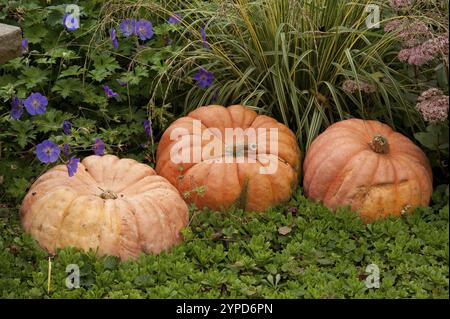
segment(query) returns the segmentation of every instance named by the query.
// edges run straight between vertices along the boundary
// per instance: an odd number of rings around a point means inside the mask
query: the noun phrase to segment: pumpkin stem
[[[377,153],[381,154],[385,154],[389,153],[389,144],[387,138],[381,135],[375,135],[370,143],[370,145],[371,149]]]
[[[257,147],[256,143],[238,143],[240,142],[233,144],[231,149],[231,144],[230,146],[226,146],[226,154],[231,155],[234,157],[243,156],[248,156],[249,153],[252,152],[256,151]]]
[[[99,189],[101,189],[103,193],[102,193],[98,196],[103,199],[116,199],[118,198],[117,194],[114,193],[114,192],[107,190],[103,190],[103,189],[99,187]]]

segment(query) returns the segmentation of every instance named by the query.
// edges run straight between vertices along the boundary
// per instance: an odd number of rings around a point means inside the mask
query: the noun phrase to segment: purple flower
[[[420,66],[428,63],[436,58],[440,54],[444,55],[448,55],[448,48],[449,44],[448,35],[445,35],[430,39],[419,45],[415,47],[402,49],[398,55],[399,60],[403,62],[407,62],[408,64],[413,65]]]
[[[118,84],[122,87],[123,87],[127,86],[127,82],[125,81],[123,81],[119,79],[116,80]]]
[[[105,93],[108,98],[117,97],[119,96],[119,94],[113,91],[108,87],[110,86],[104,85],[102,86]]]
[[[93,146],[93,148],[95,155],[99,155],[100,156],[104,154],[105,146],[105,145],[102,139],[98,138],[96,138],[95,143]]]
[[[373,85],[369,83],[363,81],[359,81],[359,85],[358,87],[358,82],[353,80],[347,80],[343,82],[342,88],[343,90],[348,93],[352,93],[352,94],[358,91],[361,91],[365,93],[372,93],[376,92],[376,87]]]
[[[79,18],[73,14],[65,13],[63,17],[63,24],[69,32],[79,28],[80,27],[79,22]]]
[[[113,28],[111,30],[111,39],[114,49],[116,49],[117,50],[119,45],[118,42],[118,40],[116,36],[116,30],[117,29]]]
[[[173,16],[169,17],[168,22],[170,24],[177,24],[181,22],[182,15],[179,13],[175,13]]]
[[[217,101],[218,97],[218,92],[219,94],[218,90],[215,90],[213,94],[211,96],[211,102],[213,102],[213,103]]]
[[[144,120],[143,124],[145,132],[148,138],[150,138],[152,135],[152,124],[150,120]]]
[[[418,104],[416,105],[416,109],[422,116],[425,121],[429,123],[436,123],[441,122],[447,120],[448,116],[449,106],[449,96],[444,95],[442,91],[436,88],[432,88],[422,93],[418,100]]]
[[[206,39],[206,36],[205,27],[202,27],[200,30],[200,32],[202,39],[203,44],[206,49],[209,49],[210,48],[209,44]]]
[[[21,116],[22,116],[24,111],[23,106],[23,101],[20,99],[16,97],[13,97],[11,104],[12,108],[11,109],[11,117],[15,120],[19,120]]]
[[[27,111],[30,115],[44,114],[46,111],[46,107],[48,103],[48,101],[46,97],[39,93],[32,93],[27,98],[24,103],[25,107]]]
[[[120,23],[119,27],[124,37],[127,37],[135,33],[136,29],[136,20],[134,19],[125,19]]]
[[[209,72],[203,68],[199,68],[201,69],[196,73],[194,74],[193,78],[197,83],[198,86],[203,89],[208,87],[213,83],[214,79],[214,74],[211,72]]]
[[[63,132],[67,135],[69,135],[71,132],[72,125],[70,121],[66,120],[64,120],[62,128],[63,128]]]
[[[70,147],[66,142],[63,146],[63,153],[66,158],[68,158],[70,153]]]
[[[23,38],[22,41],[22,53],[24,53],[28,51],[28,42],[29,42],[27,38]]]
[[[402,42],[403,45],[409,48],[416,46],[423,42],[424,38],[430,35],[430,31],[427,25],[423,21],[408,19],[404,19],[400,20],[396,19],[388,22],[385,26],[384,31],[389,33],[393,33],[398,40]]]
[[[153,30],[152,23],[149,21],[144,19],[140,19],[140,20],[136,22],[136,33],[142,41],[152,38],[154,33],[153,34]]]
[[[390,0],[390,6],[397,10],[404,9],[409,7],[412,5],[412,1],[410,0]]]
[[[36,146],[36,153],[39,160],[44,163],[51,163],[57,161],[59,157],[60,152],[60,148],[56,144],[49,140],[46,140]]]
[[[77,171],[79,162],[80,162],[80,159],[73,156],[69,161],[67,165],[68,172],[69,176],[70,177],[74,176]]]

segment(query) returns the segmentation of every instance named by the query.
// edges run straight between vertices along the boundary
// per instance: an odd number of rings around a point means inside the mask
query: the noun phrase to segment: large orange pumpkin
[[[97,156],[86,157],[79,165],[74,177],[69,177],[66,165],[57,165],[37,179],[24,199],[20,212],[23,227],[38,241],[41,246],[50,252],[54,252],[58,248],[70,246],[85,250],[98,249],[98,255],[115,255],[124,259],[137,256],[140,252],[158,253],[181,241],[180,230],[188,223],[188,208],[178,192],[166,179],[157,175],[151,167],[131,159],[120,159],[113,155]]]
[[[400,215],[418,206],[424,206],[428,205],[432,191],[432,172],[427,158],[420,148],[403,135],[394,131],[388,126],[377,121],[368,121],[357,119],[350,119],[333,124],[314,140],[307,153],[304,163],[304,191],[309,198],[323,202],[328,208],[335,209],[340,206],[350,205],[354,211],[358,211],[364,221],[368,222],[391,215]]]
[[[158,146],[156,171],[179,189],[189,203],[195,203],[198,208],[206,207],[216,210],[228,208],[233,205],[252,211],[262,211],[274,205],[288,200],[297,185],[300,171],[300,154],[295,135],[285,126],[269,116],[259,115],[248,107],[234,105],[227,108],[218,104],[201,107],[178,119],[165,131]],[[172,158],[177,147],[190,154],[186,161],[181,162]],[[228,134],[230,129],[237,133],[234,137]],[[271,139],[270,129],[278,135]],[[258,139],[247,138],[254,132]],[[217,148],[210,149],[211,143]],[[197,129],[194,128],[197,122]]]

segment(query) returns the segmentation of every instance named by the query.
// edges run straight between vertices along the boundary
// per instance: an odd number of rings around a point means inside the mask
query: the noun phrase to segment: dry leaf
[[[287,235],[288,234],[292,231],[291,227],[287,226],[282,226],[284,227],[280,227],[278,230],[279,234],[283,235]]]

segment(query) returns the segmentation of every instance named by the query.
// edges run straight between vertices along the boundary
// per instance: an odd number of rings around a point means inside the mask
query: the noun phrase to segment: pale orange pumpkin
[[[358,211],[363,220],[368,222],[391,215],[400,215],[409,211],[418,206],[428,206],[432,191],[432,172],[427,158],[420,148],[405,136],[392,130],[389,126],[376,121],[367,121],[359,119],[350,119],[333,124],[314,140],[307,153],[304,163],[304,191],[309,198],[322,202],[326,206],[334,210],[338,207],[350,205],[353,210]]]
[[[180,230],[188,224],[188,208],[177,190],[164,178],[157,175],[151,167],[131,159],[120,159],[113,155],[97,156],[93,155],[86,158],[79,164],[77,172],[73,177],[69,177],[66,165],[55,166],[37,179],[25,197],[20,212],[23,228],[36,239],[43,248],[52,253],[58,248],[69,246],[85,250],[91,249],[98,250],[98,255],[114,255],[125,259],[138,256],[140,252],[151,253],[158,253],[171,247],[182,240]]]
[[[295,136],[291,130],[271,117],[258,114],[250,108],[239,105],[234,105],[227,108],[218,104],[201,107],[178,119],[164,133],[158,145],[156,171],[175,185],[189,203],[195,203],[198,208],[206,207],[215,210],[226,209],[233,205],[252,211],[263,211],[270,207],[288,200],[297,185],[300,172],[301,155]],[[188,161],[181,162],[172,158],[177,145],[189,154]],[[226,129],[234,129],[242,133],[230,138]],[[256,132],[257,137],[253,141],[248,138],[250,132]],[[270,128],[277,132],[276,138],[270,138]],[[206,151],[213,141],[217,147]],[[197,130],[193,128],[196,121],[201,124]],[[194,153],[200,151],[200,155],[196,160]],[[181,130],[176,139],[175,132]],[[196,144],[194,139],[201,140]],[[249,158],[251,153],[254,162]],[[182,137],[188,137],[184,142]],[[273,171],[270,167],[277,167]],[[262,174],[264,168],[268,169]]]

